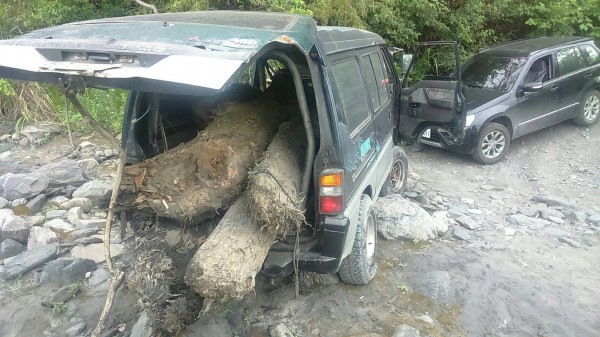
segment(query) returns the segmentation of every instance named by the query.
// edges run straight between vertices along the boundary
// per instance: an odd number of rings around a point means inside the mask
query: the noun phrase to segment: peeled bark
[[[213,232],[190,260],[185,275],[185,282],[209,303],[216,300],[223,301],[240,298],[245,294],[254,289],[255,283],[255,277],[260,270],[269,250],[275,239],[275,235],[261,230],[261,225],[252,215],[249,206],[247,193],[243,192],[225,214]]]

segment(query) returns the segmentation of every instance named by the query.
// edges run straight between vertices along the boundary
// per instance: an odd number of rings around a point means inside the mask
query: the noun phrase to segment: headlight
[[[466,122],[465,126],[468,127],[472,124],[475,118],[475,115],[473,114],[471,115],[467,115],[466,118]]]

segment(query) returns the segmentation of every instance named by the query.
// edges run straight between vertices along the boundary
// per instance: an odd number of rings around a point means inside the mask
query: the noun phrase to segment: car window
[[[573,72],[583,68],[587,66],[586,62],[577,47],[571,47],[573,48],[564,49],[559,51],[555,53],[557,61],[559,74],[562,76]]]
[[[550,56],[546,56],[538,59],[533,62],[530,67],[522,83],[529,83],[544,82],[551,79],[551,65]]]
[[[583,53],[585,58],[589,65],[595,65],[600,63],[600,53],[593,47],[589,45],[584,45],[580,47],[582,48],[584,53]]]
[[[367,97],[362,79],[358,62],[355,58],[349,58],[333,64],[332,68],[332,74],[338,94],[348,130],[352,134],[369,116],[369,112],[367,104]]]
[[[379,55],[375,52],[362,56],[364,75],[367,83],[367,87],[369,91],[373,107],[373,111],[377,111],[388,99],[387,89],[386,86],[388,81],[385,74]]]
[[[511,89],[515,83],[527,59],[523,57],[509,57],[484,54],[479,54],[467,61],[462,68],[461,72],[463,85],[494,91],[507,91]]]

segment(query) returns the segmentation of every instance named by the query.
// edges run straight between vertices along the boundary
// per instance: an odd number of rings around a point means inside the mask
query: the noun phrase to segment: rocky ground
[[[118,218],[111,236],[111,248],[117,266],[127,272],[125,284],[119,291],[107,323],[107,336],[171,336],[187,327],[179,336],[319,336],[324,337],[437,336],[596,336],[600,328],[600,227],[600,155],[600,127],[587,129],[564,123],[517,140],[506,159],[495,166],[480,166],[467,157],[433,149],[408,153],[412,170],[406,195],[382,198],[377,205],[379,221],[378,275],[370,285],[357,287],[341,284],[335,275],[320,276],[300,274],[301,292],[297,299],[291,279],[269,279],[259,274],[256,291],[237,302],[216,304],[198,319],[202,300],[181,286],[186,262],[213,227],[211,223],[198,228],[181,228],[152,219],[132,218],[122,227]],[[55,127],[38,125],[25,128],[22,135],[0,136],[0,242],[0,336],[88,336],[98,321],[110,279],[103,254],[104,224],[117,153],[99,140],[76,136],[74,149],[65,136],[53,137]]]

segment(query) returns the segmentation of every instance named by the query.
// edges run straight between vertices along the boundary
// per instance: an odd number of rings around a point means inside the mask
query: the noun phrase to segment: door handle
[[[588,73],[583,77],[586,79],[590,79],[592,77],[592,73],[590,73],[592,72]]]
[[[420,107],[420,103],[416,102],[418,103],[410,103],[407,105],[411,108],[416,108]]]
[[[557,92],[559,89],[559,87],[558,86],[554,86],[550,88],[549,91],[555,93],[553,92]]]

